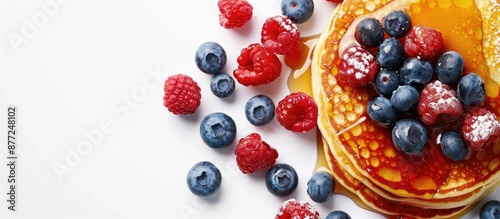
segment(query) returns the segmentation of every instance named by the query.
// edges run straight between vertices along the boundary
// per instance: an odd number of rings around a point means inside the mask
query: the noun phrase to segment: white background
[[[241,49],[260,40],[260,30],[264,20],[268,17],[280,14],[280,0],[249,0],[254,7],[254,17],[243,29],[226,30],[219,25],[216,0],[167,1],[151,0],[138,1],[48,0],[15,1],[3,0],[0,4],[0,67],[0,142],[7,141],[7,105],[18,105],[18,184],[16,212],[7,211],[7,186],[6,145],[2,143],[0,151],[0,218],[229,218],[272,218],[285,198],[278,198],[268,192],[264,183],[264,173],[245,175],[238,171],[233,152],[235,143],[227,149],[215,150],[204,145],[198,133],[199,123],[206,114],[218,111],[227,113],[237,122],[237,139],[253,132],[259,132],[265,140],[279,151],[278,162],[291,164],[299,173],[299,185],[292,197],[311,202],[306,192],[306,184],[314,168],[316,157],[315,132],[296,134],[285,130],[275,121],[265,127],[253,127],[244,117],[244,103],[255,94],[265,94],[271,97],[276,103],[289,93],[285,83],[289,72],[285,65],[281,77],[271,84],[249,88],[237,84],[234,95],[226,99],[219,99],[209,91],[210,76],[198,70],[194,61],[194,54],[199,45],[207,41],[216,41],[226,49],[228,61],[224,71],[230,73],[237,67],[236,59]],[[163,107],[163,82],[168,76],[178,73],[188,74],[198,82],[202,89],[202,105],[193,116],[174,116]],[[203,160],[211,161],[223,172],[223,184],[219,194],[211,199],[198,198],[189,192],[185,181],[187,172],[196,163]],[[384,218],[379,215],[359,208],[347,197],[335,195],[329,202],[322,204],[312,203],[324,218],[331,210],[344,210],[354,218]],[[329,19],[335,5],[324,0],[316,0],[315,14],[311,20],[299,26],[303,37],[321,32]],[[467,218],[477,218],[475,209]]]

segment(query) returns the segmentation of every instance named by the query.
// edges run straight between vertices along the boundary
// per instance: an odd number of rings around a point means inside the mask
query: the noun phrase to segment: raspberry
[[[240,54],[237,60],[238,64],[238,68],[234,70],[233,74],[239,83],[245,86],[255,86],[268,83],[273,81],[280,76],[282,67],[281,62],[275,53],[268,52],[261,44],[255,43],[250,45],[246,48],[242,49]]]
[[[219,0],[218,5],[220,13],[219,16],[219,21],[221,26],[227,29],[238,28],[242,27],[252,18],[253,12],[253,7],[248,1],[244,0]]]
[[[190,77],[186,75],[182,74],[179,74],[168,77],[164,85],[164,105],[168,110],[174,114],[193,114],[197,109],[200,105],[201,101],[201,90],[197,83]]]
[[[433,60],[439,56],[444,42],[442,35],[440,32],[434,29],[424,26],[415,25],[407,35],[405,39],[404,45],[405,53],[408,57],[418,57],[429,60]]]
[[[327,2],[339,3],[343,2],[343,0],[327,0]]]
[[[437,122],[445,121],[450,118],[445,118],[442,116],[447,115],[453,118],[457,118],[463,113],[463,109],[455,91],[453,90],[447,85],[437,80],[428,84],[427,84],[420,94],[420,99],[418,107],[418,111],[420,118],[422,122],[428,125],[433,124]]]
[[[281,55],[289,53],[293,51],[298,45],[300,41],[300,32],[297,27],[287,16],[282,15],[279,15],[268,18],[263,25],[261,33],[261,41],[264,47],[269,51]]]
[[[342,78],[348,83],[348,85],[354,88],[361,87],[373,82],[375,76],[379,69],[379,65],[374,56],[366,50],[359,46],[354,46],[345,50],[341,56],[341,63],[339,67],[339,73]]]
[[[314,128],[317,124],[318,112],[318,108],[315,102],[310,96],[305,93],[301,92],[295,92],[288,95],[278,103],[276,110],[276,117],[279,123],[285,128],[294,132],[306,132]]]
[[[466,113],[461,129],[462,137],[468,146],[474,149],[479,149],[487,145],[497,139],[500,135],[500,123],[497,119],[495,114],[484,108],[474,108]]]
[[[305,201],[299,201],[293,198],[286,200],[280,208],[276,215],[275,219],[319,219],[319,212],[317,212],[315,208],[309,203]]]
[[[260,135],[256,133],[252,133],[245,137],[240,139],[236,147],[235,151],[237,164],[239,168],[242,172],[246,174],[255,172],[261,170],[265,170],[271,168],[275,163],[278,156],[278,151],[262,140]]]

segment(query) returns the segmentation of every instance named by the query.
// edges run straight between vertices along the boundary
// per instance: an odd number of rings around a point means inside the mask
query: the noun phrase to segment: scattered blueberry
[[[245,106],[245,114],[248,121],[252,124],[256,126],[260,126],[268,124],[275,116],[275,107],[274,103],[271,98],[265,95],[260,94],[253,97],[248,100]]]
[[[440,81],[446,84],[452,84],[459,80],[463,72],[464,68],[464,61],[462,56],[457,52],[453,51],[449,51],[442,54],[437,61],[434,70],[436,75]]]
[[[368,102],[367,106],[367,110],[370,118],[378,124],[382,126],[390,126],[394,124],[399,118],[401,113],[396,110],[392,105],[390,100],[382,96],[378,96]]]
[[[441,148],[443,152],[447,157],[456,162],[461,161],[465,159],[468,153],[468,149],[466,145],[462,139],[460,134],[458,132],[454,131],[447,131],[443,133],[439,139],[440,145],[441,143]]]
[[[392,140],[395,146],[401,151],[407,154],[414,155],[422,152],[425,147],[426,143],[428,139],[428,133],[426,129],[423,124],[419,121],[411,118],[406,118],[398,121],[396,123],[392,130]]]
[[[382,27],[382,25],[380,21],[372,17],[367,17],[360,21],[360,22],[357,26],[355,34],[355,39],[362,45],[366,47],[373,48],[378,46],[383,42],[384,38],[384,31]]]
[[[213,194],[220,188],[222,180],[221,172],[219,170],[215,165],[210,162],[206,161],[201,161],[194,165],[189,171],[187,175],[187,183],[188,187],[192,193],[198,196],[203,196],[201,197],[209,196]]]
[[[375,76],[374,83],[375,88],[377,92],[378,93],[388,98],[392,97],[393,91],[397,89],[399,85],[399,77],[396,71],[392,70],[381,69]]]
[[[225,51],[221,45],[215,42],[208,41],[204,43],[199,46],[196,52],[195,56],[195,60],[198,68],[203,72],[209,74],[215,74],[221,72],[225,66],[227,61],[227,56]]]
[[[335,182],[331,174],[325,171],[319,171],[312,175],[312,176],[307,183],[307,192],[310,198],[314,201],[319,203],[323,203],[329,200],[329,199],[332,195],[335,187]]]
[[[474,106],[478,105],[483,102],[485,97],[485,93],[484,82],[480,76],[474,73],[469,73],[460,79],[457,88],[457,95],[459,99],[464,105],[469,106]]]
[[[500,217],[500,201],[496,200],[489,200],[482,205],[479,211],[479,219],[499,219]]]
[[[385,32],[391,37],[400,38],[407,34],[411,29],[411,24],[412,26],[411,20],[408,14],[405,12],[401,10],[396,10],[392,11],[384,17],[383,21],[384,27]]]
[[[276,164],[268,170],[266,176],[265,180],[266,186],[269,192],[276,196],[283,197],[290,195],[294,192],[298,185],[298,176],[294,168],[287,164]]]
[[[430,82],[433,76],[433,69],[431,64],[427,61],[416,58],[409,58],[404,62],[399,71],[400,75],[400,83],[404,85],[411,85],[419,89],[423,89],[428,82]]]
[[[330,212],[326,217],[325,219],[351,219],[351,217],[345,212],[340,210],[337,210]]]
[[[392,105],[396,110],[403,111],[405,112],[410,110],[410,109],[418,104],[420,97],[419,92],[413,87],[409,85],[402,85],[397,88],[394,92],[390,100]]]
[[[390,69],[398,69],[404,61],[404,57],[405,53],[404,48],[400,41],[394,38],[386,38],[379,47],[378,51],[376,55],[376,59],[379,64],[381,68]]]
[[[221,72],[214,75],[215,76],[211,79],[210,88],[213,94],[218,97],[223,98],[230,96],[234,91],[235,89],[235,82],[234,80],[229,74]]]
[[[206,115],[201,122],[200,127],[200,134],[205,144],[212,148],[222,148],[227,147],[233,143],[236,137],[237,128],[234,121],[231,117],[226,114],[219,112]]]
[[[299,24],[304,23],[309,20],[312,16],[314,11],[314,4],[313,0],[282,0],[281,3],[281,10],[282,14],[290,18],[293,23]]]

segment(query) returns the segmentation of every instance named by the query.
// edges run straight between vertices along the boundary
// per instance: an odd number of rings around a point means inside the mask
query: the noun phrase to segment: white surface
[[[262,93],[270,96],[276,103],[288,93],[286,82],[288,71],[285,66],[282,76],[269,85],[248,88],[237,84],[235,95],[225,100],[215,97],[209,90],[210,76],[200,72],[194,63],[194,53],[198,46],[205,41],[218,41],[227,51],[228,60],[225,72],[231,73],[237,65],[236,58],[241,49],[254,42],[259,42],[261,25],[266,18],[280,13],[280,1],[251,0],[255,14],[245,29],[227,30],[219,26],[216,0],[171,1],[146,0],[142,1],[76,1],[37,0],[33,1],[4,1],[0,3],[1,36],[0,113],[0,142],[6,142],[6,105],[18,105],[19,155],[17,210],[14,214],[6,209],[7,171],[6,165],[0,165],[1,210],[0,218],[194,218],[274,218],[275,213],[285,198],[274,197],[265,189],[264,174],[244,175],[237,169],[233,152],[234,145],[227,149],[215,150],[204,145],[198,133],[199,122],[208,113],[219,111],[229,114],[237,123],[237,139],[253,132],[259,132],[267,142],[279,151],[278,162],[292,164],[299,174],[299,187],[291,197],[311,202],[306,192],[306,183],[312,172],[316,158],[315,133],[295,134],[285,130],[275,121],[264,127],[254,127],[244,118],[244,104],[251,96]],[[167,76],[183,72],[195,78],[202,88],[202,105],[194,116],[175,116],[162,107],[163,83]],[[207,199],[197,198],[189,192],[185,182],[186,173],[197,161],[210,160],[223,172],[223,185],[217,198]],[[354,218],[382,218],[382,216],[361,209],[346,197],[336,194],[329,202],[322,204],[312,203],[324,218],[331,210],[344,210]],[[303,37],[318,33],[324,28],[335,6],[324,0],[315,0],[316,9],[312,20],[299,26]],[[14,35],[25,38],[20,45],[13,45],[9,39]],[[2,143],[0,163],[6,164],[6,148]],[[66,166],[69,172],[56,173],[54,165]],[[476,218],[478,212],[474,211],[466,218]],[[69,160],[76,152],[81,159]],[[52,1],[48,11],[42,7]],[[83,148],[91,142],[92,148]],[[34,23],[30,30],[28,23]]]

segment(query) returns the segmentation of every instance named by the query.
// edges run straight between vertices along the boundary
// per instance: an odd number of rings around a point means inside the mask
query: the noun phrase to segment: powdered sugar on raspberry
[[[433,124],[438,120],[438,116],[443,114],[447,114],[453,117],[459,117],[463,113],[463,109],[455,91],[448,86],[449,85],[444,84],[438,80],[436,80],[426,85],[421,94],[421,97],[418,108],[419,115],[423,123],[428,124]]]
[[[378,72],[379,66],[375,59],[373,55],[366,50],[358,46],[354,46],[349,48],[342,54],[341,59],[341,64],[339,68],[339,73],[342,78],[348,82],[350,86],[354,88],[364,86],[372,82],[376,73]]]
[[[290,198],[284,202],[279,210],[276,215],[275,219],[319,219],[319,212],[309,203],[305,201],[299,201],[294,198]]]
[[[465,141],[473,148],[477,149],[482,147],[486,144],[492,140],[496,139],[500,133],[500,123],[497,119],[495,115],[491,112],[483,108],[470,110],[472,112],[467,113],[462,130],[462,134]]]
[[[289,19],[284,19],[283,17],[285,16],[281,15],[283,16],[276,16],[272,18],[275,21],[284,29],[288,32],[293,33],[297,33],[298,31],[298,29],[296,25]]]

